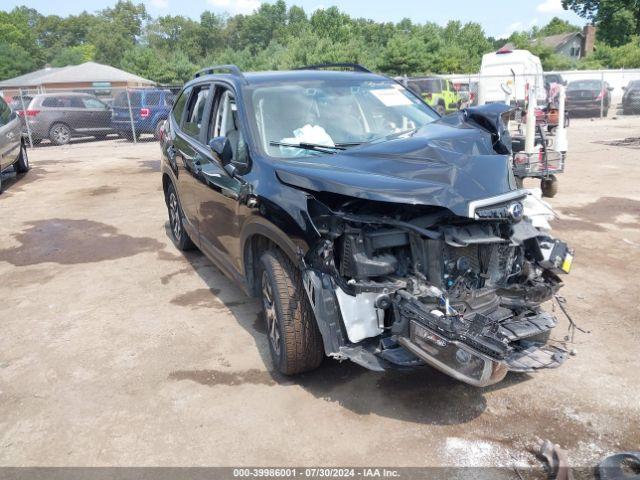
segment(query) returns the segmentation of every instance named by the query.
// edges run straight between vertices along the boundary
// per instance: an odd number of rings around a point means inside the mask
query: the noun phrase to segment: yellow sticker
[[[562,265],[561,269],[568,274],[571,269],[573,259],[573,255],[567,253],[562,264]]]

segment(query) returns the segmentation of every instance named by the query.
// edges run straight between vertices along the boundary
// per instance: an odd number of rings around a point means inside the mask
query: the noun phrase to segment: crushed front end
[[[527,190],[514,190],[507,195],[469,204],[468,214],[463,216],[441,207],[402,205],[356,199],[310,197],[307,210],[321,239],[305,256],[304,284],[323,336],[326,354],[335,358],[352,360],[370,369],[383,370],[391,366],[406,367],[428,365],[470,385],[485,386],[501,381],[508,371],[527,372],[560,366],[566,358],[564,350],[547,344],[549,331],[557,325],[556,317],[541,309],[541,304],[552,299],[562,284],[560,276],[570,271],[573,253],[566,244],[551,237],[547,230],[537,227],[523,210]]]

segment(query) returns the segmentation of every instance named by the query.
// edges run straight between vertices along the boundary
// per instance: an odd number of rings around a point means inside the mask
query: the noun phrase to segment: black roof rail
[[[207,67],[202,69],[195,73],[194,78],[197,78],[204,75],[208,75],[213,74],[216,72],[225,72],[229,73],[234,76],[238,77],[242,79],[244,83],[248,83],[245,77],[240,69],[235,65],[230,64],[228,65],[219,65]]]
[[[355,72],[374,73],[362,65],[354,63],[323,63],[321,64],[317,64],[309,65],[297,68],[295,70],[318,70],[328,68],[338,68],[349,69]]]

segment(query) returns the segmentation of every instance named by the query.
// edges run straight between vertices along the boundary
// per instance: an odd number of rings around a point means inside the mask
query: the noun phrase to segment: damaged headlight
[[[458,342],[448,340],[415,321],[410,321],[410,338],[401,338],[400,343],[406,348],[433,367],[463,382],[476,386],[486,386],[498,382],[504,378],[508,370],[502,363],[484,356],[462,344]]]

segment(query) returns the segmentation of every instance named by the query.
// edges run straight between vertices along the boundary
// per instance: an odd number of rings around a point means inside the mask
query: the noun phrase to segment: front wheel
[[[172,241],[179,250],[185,251],[193,249],[194,245],[184,228],[183,220],[184,216],[180,205],[178,197],[173,184],[170,184],[167,193],[167,203]]]
[[[321,336],[310,304],[303,288],[300,271],[293,264],[280,250],[273,249],[263,254],[260,260],[259,278],[263,309],[271,356],[276,369],[283,374],[292,375],[315,369],[320,365],[324,357],[324,350]]]
[[[24,144],[25,143],[21,143],[19,156],[15,166],[16,173],[23,174],[27,172],[30,168],[27,150]]]

